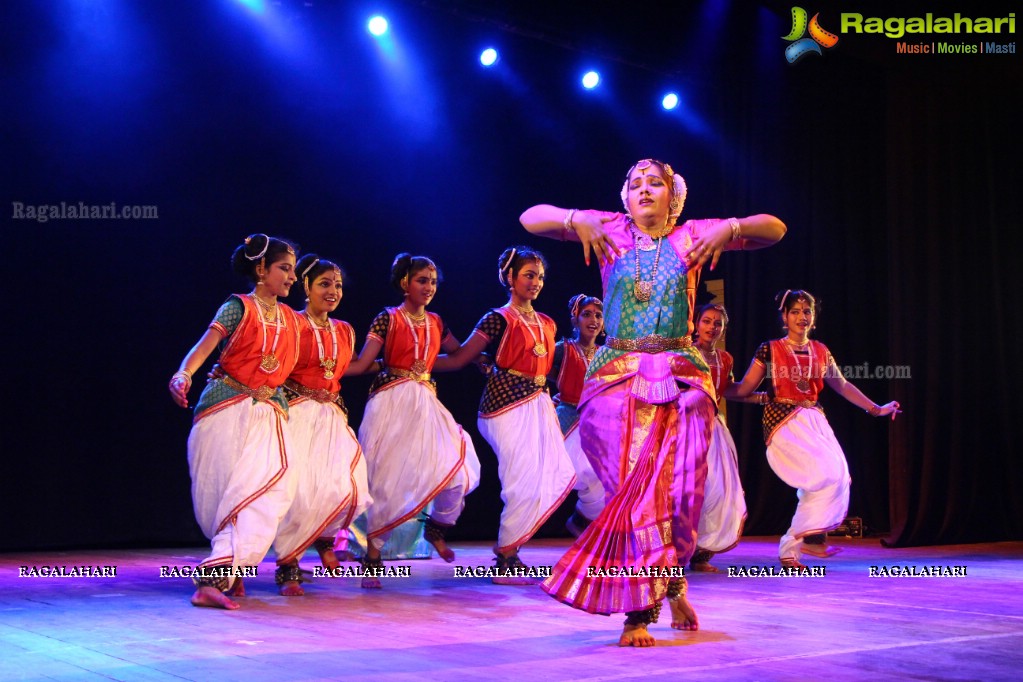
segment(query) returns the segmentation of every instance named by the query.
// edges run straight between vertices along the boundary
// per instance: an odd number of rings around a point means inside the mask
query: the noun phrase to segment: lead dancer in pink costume
[[[763,214],[742,219],[692,220],[676,225],[686,197],[686,182],[666,164],[647,158],[629,169],[621,195],[626,214],[535,205],[520,216],[523,226],[533,234],[582,242],[587,264],[592,250],[600,260],[608,338],[591,363],[580,403],[582,445],[608,496],[607,506],[562,558],[542,587],[556,599],[593,614],[628,613],[620,646],[653,646],[646,625],[657,620],[662,598],[669,597],[674,629],[698,629],[698,619],[686,596],[685,579],[666,575],[678,573],[694,552],[706,470],[706,456],[715,410],[711,375],[701,355],[692,347],[692,307],[702,266],[709,261],[713,270],[723,250],[764,248],[782,239],[786,226],[775,217]],[[607,569],[654,569],[655,577],[610,575]],[[589,568],[605,570],[589,576]]]

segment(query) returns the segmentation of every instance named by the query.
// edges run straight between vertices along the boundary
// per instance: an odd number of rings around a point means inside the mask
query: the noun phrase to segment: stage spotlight
[[[499,55],[496,49],[492,48],[487,48],[480,54],[480,62],[483,66],[490,67],[497,63]]]
[[[387,32],[388,28],[388,21],[382,16],[378,15],[371,18],[368,23],[368,31],[375,36],[381,36]]]
[[[263,0],[238,0],[238,2],[246,7],[250,10],[257,13],[262,13],[265,9]]]
[[[592,89],[598,85],[600,81],[600,77],[598,73],[594,71],[589,71],[582,77],[582,85],[587,89]]]
[[[662,107],[666,110],[672,110],[676,108],[679,104],[679,98],[677,94],[673,92],[670,92],[663,96],[662,103]]]

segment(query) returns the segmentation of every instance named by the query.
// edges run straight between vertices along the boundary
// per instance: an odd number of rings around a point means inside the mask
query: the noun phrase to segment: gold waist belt
[[[223,372],[223,370],[214,370],[215,378],[219,378],[229,387],[258,401],[265,402],[275,395],[277,388],[265,385],[255,389],[251,388]]]
[[[415,373],[410,370],[406,370],[389,367],[387,367],[385,371],[394,376],[410,379],[414,381],[426,383],[430,381],[431,377],[430,373]]]
[[[303,397],[308,398],[321,403],[331,403],[336,402],[339,394],[335,392],[330,392],[325,389],[315,389],[302,385],[290,379],[285,382],[286,387]]]
[[[775,397],[772,402],[780,404],[790,405],[807,408],[812,408],[817,406],[817,402],[809,400],[798,400]]]
[[[692,339],[688,336],[673,338],[653,334],[635,339],[625,339],[614,337],[607,337],[605,345],[613,350],[649,353],[657,353],[669,350],[679,350],[692,346]]]
[[[501,369],[511,375],[526,379],[530,381],[535,385],[541,387],[546,386],[547,379],[545,375],[532,375],[512,369]]]

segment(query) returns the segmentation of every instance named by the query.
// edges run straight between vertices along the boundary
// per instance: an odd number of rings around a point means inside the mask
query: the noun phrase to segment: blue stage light
[[[487,48],[480,54],[480,63],[484,66],[488,67],[497,63],[499,55],[496,49],[492,48]]]
[[[666,110],[672,110],[676,108],[679,104],[679,97],[675,92],[670,92],[665,94],[662,100],[662,107]]]
[[[600,77],[598,73],[594,71],[589,71],[582,77],[582,85],[587,89],[592,89],[598,85],[600,81]]]
[[[248,8],[248,9],[257,13],[262,13],[265,8],[265,4],[263,0],[238,0],[238,2]]]
[[[368,31],[375,36],[381,36],[388,31],[388,21],[382,16],[378,15],[371,18],[368,23]]]

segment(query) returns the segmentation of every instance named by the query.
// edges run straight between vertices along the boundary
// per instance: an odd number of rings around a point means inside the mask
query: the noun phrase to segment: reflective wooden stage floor
[[[194,565],[205,554],[203,549],[25,553],[0,557],[0,680],[371,680],[378,682],[422,680],[571,680],[604,681],[665,679],[716,680],[1018,680],[1023,666],[1023,542],[891,550],[881,547],[877,540],[837,540],[845,551],[829,560],[806,559],[810,565],[827,567],[824,577],[729,577],[726,573],[690,575],[691,598],[700,615],[700,632],[672,632],[667,611],[651,630],[659,644],[650,650],[615,647],[623,616],[590,616],[559,604],[533,586],[497,586],[482,578],[455,578],[453,567],[437,559],[395,563],[410,566],[411,577],[386,580],[382,591],[361,590],[356,579],[320,579],[305,585],[306,597],[284,598],[275,593],[272,560],[261,564],[257,578],[249,579],[241,609],[231,612],[190,606],[191,582],[181,578],[159,578],[160,566]],[[713,560],[718,567],[756,568],[773,565],[778,538],[745,538],[738,548]],[[49,566],[116,566],[116,578],[19,577],[19,573],[41,573]],[[530,565],[553,565],[568,541],[537,541],[521,552]],[[456,544],[456,566],[492,566],[490,548],[482,544]],[[870,577],[893,566],[952,573],[965,566],[965,577]],[[302,564],[310,570],[317,562],[311,551]]]

